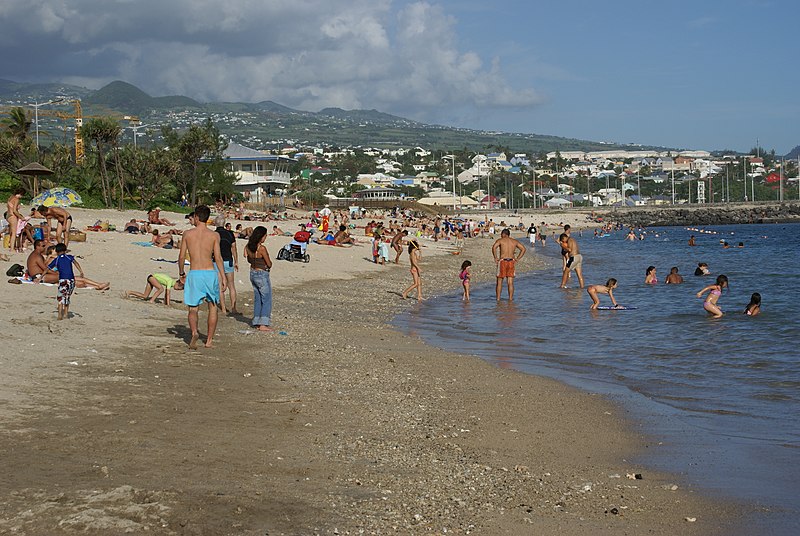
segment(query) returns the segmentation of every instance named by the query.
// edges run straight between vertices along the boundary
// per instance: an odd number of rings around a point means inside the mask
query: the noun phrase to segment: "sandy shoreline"
[[[55,322],[54,288],[7,284],[1,324],[7,348],[1,360],[4,374],[0,382],[3,422],[0,446],[5,466],[0,503],[0,533],[34,534],[53,533],[253,534],[462,533],[485,534],[708,534],[724,530],[727,508],[697,495],[673,478],[625,462],[648,444],[617,407],[597,395],[578,391],[555,381],[495,368],[476,358],[441,351],[391,329],[390,318],[414,304],[395,294],[409,283],[405,254],[401,266],[380,267],[369,262],[366,244],[349,249],[312,247],[310,264],[277,262],[272,274],[275,291],[274,326],[287,335],[251,333],[245,318],[227,317],[221,320],[215,350],[187,351],[186,310],[119,298],[124,289],[142,290],[147,273],[177,270],[175,265],[150,258],[177,259],[177,252],[131,245],[141,238],[119,233],[90,233],[87,243],[73,244],[90,278],[112,282],[111,292],[79,291],[73,300],[74,319]],[[488,240],[476,239],[460,258],[447,253],[447,244],[424,242],[423,275],[426,296],[455,288],[457,267],[467,255],[476,265],[473,282],[490,281]],[[105,218],[118,225],[132,216],[112,211],[74,211],[78,227]],[[236,276],[245,314],[251,313],[250,287],[245,269]],[[266,243],[273,257],[285,239],[277,237]],[[523,263],[530,268],[543,261],[530,254]],[[644,473],[644,480],[628,480],[625,473]]]

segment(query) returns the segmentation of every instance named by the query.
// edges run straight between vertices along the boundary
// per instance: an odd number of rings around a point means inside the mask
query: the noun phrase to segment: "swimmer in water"
[[[678,267],[671,267],[670,274],[666,277],[665,284],[680,284],[684,282],[683,277],[678,273],[679,271]]]
[[[703,262],[699,263],[698,262],[698,266],[695,270],[694,274],[695,276],[699,276],[710,275],[710,272],[707,264]]]
[[[726,275],[719,275],[716,280],[715,284],[709,285],[696,294],[699,299],[704,293],[709,292],[703,304],[704,309],[715,318],[721,318],[724,314],[720,307],[716,304],[721,294],[723,289],[728,287],[728,279]]]
[[[744,314],[750,316],[755,316],[760,313],[761,297],[760,293],[753,293],[750,300],[749,304],[745,307]]]
[[[656,266],[649,266],[646,270],[646,274],[644,282],[647,284],[657,284],[658,282],[656,275]]]
[[[613,295],[613,289],[617,287],[617,280],[613,278],[610,278],[605,285],[591,285],[587,288],[587,292],[590,296],[593,302],[589,309],[597,309],[600,303],[597,294],[608,294],[614,307],[619,307]]]

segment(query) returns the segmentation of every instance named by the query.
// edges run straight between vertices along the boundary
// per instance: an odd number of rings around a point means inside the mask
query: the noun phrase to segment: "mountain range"
[[[202,103],[185,96],[151,96],[134,85],[121,81],[115,81],[97,90],[59,83],[29,84],[0,79],[0,99],[7,105],[21,105],[51,100],[57,98],[80,99],[84,115],[136,115],[145,123],[152,126],[171,125],[179,129],[193,122],[211,118],[222,133],[237,142],[257,149],[270,148],[276,145],[297,144],[336,146],[408,147],[419,146],[435,150],[450,150],[463,148],[479,151],[502,146],[511,151],[532,154],[557,150],[581,150],[590,151],[620,149],[668,149],[659,147],[616,144],[537,134],[495,132],[426,124],[374,110],[345,110],[338,108],[326,108],[318,112],[296,110],[271,101],[252,103],[232,103],[226,102]]]

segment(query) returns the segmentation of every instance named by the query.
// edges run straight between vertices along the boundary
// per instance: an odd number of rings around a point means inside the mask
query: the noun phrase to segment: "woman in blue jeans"
[[[244,254],[250,265],[250,279],[254,293],[254,309],[252,325],[260,331],[272,331],[271,324],[272,295],[270,279],[270,270],[273,265],[265,246],[263,245],[267,235],[267,229],[263,226],[257,226],[253,231],[244,249]]]

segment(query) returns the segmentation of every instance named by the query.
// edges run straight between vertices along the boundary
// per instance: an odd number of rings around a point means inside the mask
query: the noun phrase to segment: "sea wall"
[[[688,207],[627,207],[610,210],[604,213],[597,212],[607,221],[616,221],[628,226],[699,226],[729,224],[764,223],[800,223],[800,202],[790,202],[766,204],[731,205]]]

